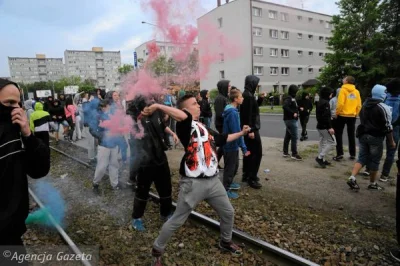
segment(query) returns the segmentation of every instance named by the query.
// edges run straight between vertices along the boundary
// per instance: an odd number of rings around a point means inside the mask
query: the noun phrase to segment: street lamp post
[[[166,87],[168,87],[168,65],[167,50],[166,37],[164,32],[163,34],[164,49],[165,63],[165,79]],[[154,24],[144,21],[140,22],[143,24],[147,24],[155,27],[162,28],[158,25]]]

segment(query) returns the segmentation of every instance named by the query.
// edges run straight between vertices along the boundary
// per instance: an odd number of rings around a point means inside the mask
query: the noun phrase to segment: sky
[[[0,0],[0,30],[1,34],[0,47],[0,76],[9,77],[8,57],[33,57],[37,54],[46,54],[46,58],[55,57],[64,57],[64,50],[90,50],[95,46],[101,46],[106,50],[121,51],[122,63],[133,63],[133,52],[136,47],[156,36],[154,27],[141,23],[141,21],[154,22],[154,14],[148,9],[144,10],[140,2],[146,0],[71,0],[65,1],[43,0]],[[337,14],[338,10],[334,0],[304,0],[304,9],[327,14]],[[200,16],[216,7],[218,0],[199,0],[199,5],[195,11],[195,16]],[[301,0],[269,0],[272,2],[301,8]],[[225,0],[220,1],[225,4]]]

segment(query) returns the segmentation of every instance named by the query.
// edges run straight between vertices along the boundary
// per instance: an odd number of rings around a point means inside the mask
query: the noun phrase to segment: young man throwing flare
[[[232,233],[234,214],[234,210],[229,200],[225,189],[218,177],[218,165],[215,145],[222,147],[225,143],[233,141],[247,134],[251,129],[247,126],[243,126],[243,131],[232,134],[219,134],[215,132],[210,132],[202,123],[198,122],[200,114],[200,108],[194,96],[186,95],[179,99],[177,105],[181,110],[166,106],[155,104],[145,108],[142,113],[145,115],[150,115],[159,109],[173,118],[177,121],[176,128],[176,132],[185,149],[185,153],[180,164],[180,173],[181,177],[180,188],[176,210],[172,216],[163,226],[153,246],[152,255],[155,257],[153,265],[161,266],[161,256],[169,240],[173,234],[179,227],[183,225],[191,212],[201,201],[206,200],[216,211],[220,217],[221,240],[219,244],[220,248],[230,252],[235,255],[242,255],[241,249],[232,242]]]

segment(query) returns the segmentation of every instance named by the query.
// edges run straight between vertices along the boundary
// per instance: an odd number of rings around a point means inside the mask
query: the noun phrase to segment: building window
[[[278,75],[278,67],[270,67],[270,75]]]
[[[283,93],[287,93],[287,85],[282,85],[282,89]]]
[[[326,29],[330,29],[331,27],[331,26],[330,22],[326,21],[328,22],[325,22],[325,27]]]
[[[303,51],[302,50],[298,50],[298,56],[303,56]]]
[[[261,8],[253,7],[252,11],[253,9],[253,16],[260,17],[262,16],[262,10]]]
[[[297,16],[297,19],[300,21],[302,21],[303,17],[301,16]]]
[[[324,37],[323,36],[319,36],[319,41],[322,42],[324,41]]]
[[[270,37],[276,39],[278,38],[278,30],[270,30]]]
[[[323,69],[321,68],[319,68],[319,73],[321,73]]]
[[[263,75],[263,67],[257,66],[255,66],[254,69],[254,75],[260,76]]]
[[[284,75],[289,75],[289,68],[287,67],[282,67],[281,70],[281,74]]]
[[[175,50],[173,46],[169,46],[168,49],[169,52],[173,52]]]
[[[311,51],[309,51],[309,56],[313,56],[313,52]]]
[[[277,57],[278,51],[278,49],[276,48],[271,48],[270,51],[270,56],[273,57]]]
[[[324,53],[319,53],[319,56],[322,57],[324,56]]]
[[[279,85],[273,85],[273,92],[276,93],[277,93],[279,89]]]
[[[289,21],[289,17],[288,13],[281,13],[281,20],[284,21]]]
[[[254,47],[253,50],[253,54],[256,55],[263,55],[263,48],[261,47]]]
[[[308,40],[312,41],[313,39],[313,35],[308,35]]]
[[[298,39],[302,39],[303,34],[302,33],[298,33],[297,36]]]
[[[222,28],[223,24],[223,18],[218,18],[218,22],[219,28]]]
[[[328,43],[330,39],[331,38],[327,37],[325,39],[325,43]]]
[[[311,18],[308,18],[308,20],[311,24],[313,22],[313,18],[309,17]]]
[[[309,74],[313,74],[313,68],[309,68],[308,71]]]
[[[289,56],[289,50],[285,49],[281,49],[281,56],[284,57],[288,58]]]
[[[220,79],[225,79],[225,72],[224,71],[220,71]]]
[[[287,40],[289,39],[289,32],[287,31],[281,31],[281,38]]]
[[[256,27],[254,27],[253,30],[253,35],[256,36],[262,36],[262,28]]]
[[[224,53],[220,53],[220,62],[224,62]]]
[[[303,68],[298,68],[298,74],[303,74]]]
[[[279,12],[275,11],[270,10],[269,13],[269,18],[272,19],[277,19],[278,17],[278,13]]]

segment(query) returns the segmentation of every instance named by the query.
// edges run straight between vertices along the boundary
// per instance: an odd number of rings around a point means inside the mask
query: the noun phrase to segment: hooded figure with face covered
[[[230,89],[230,81],[228,80],[222,80],[217,83],[218,92],[219,92],[214,102],[215,120],[215,126],[217,130],[221,135],[223,131],[223,117],[222,115],[227,104],[229,103],[228,96]],[[219,147],[217,151],[217,156],[218,162],[219,162],[223,155],[223,151],[222,147]],[[221,168],[220,165],[219,168]]]
[[[295,98],[298,90],[298,87],[295,85],[289,85],[288,95],[285,99],[283,105],[284,116],[284,120],[286,128],[286,131],[284,139],[283,150],[283,157],[289,157],[289,142],[291,142],[291,158],[295,160],[302,160],[297,151],[298,127],[298,117],[299,115],[298,110],[298,106]]]
[[[383,152],[383,143],[386,136],[390,148],[395,148],[396,144],[393,139],[392,114],[391,108],[387,105],[383,103],[387,96],[386,87],[382,85],[375,85],[372,90],[372,97],[367,99],[364,103],[360,112],[360,124],[357,128],[356,135],[359,140],[359,152],[358,159],[353,168],[352,173],[347,183],[352,190],[360,190],[355,177],[363,166],[367,165],[370,172],[370,184],[368,187],[369,190],[384,190],[376,182],[380,162]]]
[[[260,126],[259,106],[254,95],[260,80],[257,76],[250,75],[245,78],[245,87],[242,95],[244,99],[240,109],[240,122],[242,126],[247,125],[251,127],[251,131],[248,135],[244,137],[245,144],[250,152],[250,155],[243,158],[243,173],[242,182],[248,182],[249,186],[255,189],[259,189],[263,186],[259,182],[258,173],[262,157],[262,144],[259,132]]]
[[[0,182],[0,251],[2,255],[5,248],[14,252],[18,252],[19,255],[25,253],[21,237],[26,231],[25,220],[28,217],[29,207],[28,184],[27,175],[33,178],[39,178],[44,176],[48,173],[50,166],[50,152],[48,147],[40,140],[33,135],[29,127],[29,123],[25,113],[19,106],[20,98],[20,93],[16,83],[4,79],[0,79]],[[26,265],[10,261],[0,255],[0,265]]]
[[[315,160],[322,168],[326,168],[326,166],[331,164],[325,160],[326,156],[332,148],[336,146],[336,140],[334,135],[334,131],[332,123],[330,105],[329,101],[332,95],[332,89],[326,87],[322,87],[320,91],[320,100],[316,107],[317,129],[320,137],[319,150],[318,155]]]

